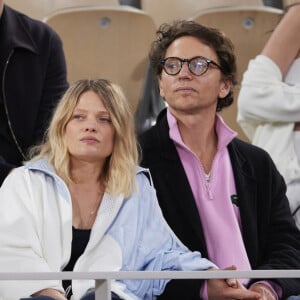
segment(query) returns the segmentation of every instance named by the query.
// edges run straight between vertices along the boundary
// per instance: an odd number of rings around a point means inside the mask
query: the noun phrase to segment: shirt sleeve
[[[37,222],[38,216],[42,212],[33,200],[32,192],[33,188],[25,182],[27,182],[28,173],[21,167],[17,168],[8,175],[0,189],[0,258],[1,272],[48,272],[52,271],[43,257],[43,247],[38,233],[43,226],[43,222]],[[43,280],[9,281],[2,280],[0,283],[0,299],[19,299],[25,297],[30,297],[31,294],[45,288],[53,288],[64,292],[58,280],[51,280],[47,281]]]
[[[278,299],[276,300],[281,299],[282,295],[282,289],[279,285],[274,282],[268,281],[258,281],[251,285],[260,284],[261,284],[265,285],[270,288],[273,293],[277,298]]]
[[[299,113],[300,111],[300,81],[291,79],[292,74],[297,74],[296,68],[300,71],[300,63],[297,59],[291,67],[293,70],[289,76],[288,81],[290,83],[285,82],[277,65],[269,58],[263,55],[258,55],[255,59],[251,60],[247,70],[244,74],[238,99],[238,122],[242,125],[245,123],[258,124],[266,122],[295,122],[300,121]]]

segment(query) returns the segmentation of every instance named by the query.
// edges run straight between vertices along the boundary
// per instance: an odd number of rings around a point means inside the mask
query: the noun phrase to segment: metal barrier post
[[[108,279],[96,279],[95,282],[95,300],[111,300],[111,281]]]

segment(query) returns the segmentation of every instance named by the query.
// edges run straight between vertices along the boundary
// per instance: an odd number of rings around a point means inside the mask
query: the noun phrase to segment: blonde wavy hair
[[[70,156],[67,147],[65,137],[66,127],[82,94],[88,91],[93,91],[100,97],[110,115],[111,120],[115,130],[114,146],[111,156],[108,158],[103,171],[103,180],[105,185],[106,191],[112,194],[122,194],[126,197],[130,195],[136,187],[136,167],[138,163],[138,151],[134,125],[134,118],[129,106],[128,102],[121,88],[117,85],[107,80],[102,79],[89,80],[85,79],[78,81],[67,90],[55,110],[43,143],[31,149],[31,156],[32,160],[47,158],[48,162],[52,165],[59,176],[67,183],[72,182],[70,170]]]

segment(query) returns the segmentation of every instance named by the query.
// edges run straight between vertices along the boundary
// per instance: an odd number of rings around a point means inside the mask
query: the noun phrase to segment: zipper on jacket
[[[213,161],[211,169],[209,173],[207,174],[205,171],[201,161],[198,159],[202,175],[203,182],[207,193],[208,195],[209,200],[213,200],[213,194],[211,190],[212,172],[213,168],[213,164],[215,159]]]
[[[211,179],[212,181],[211,174],[212,176],[211,172],[211,170],[209,174],[207,174],[205,173],[203,169],[203,173],[205,184],[206,189],[210,200],[213,200],[214,196],[213,198],[213,194],[211,190]]]
[[[14,49],[12,49],[6,61],[4,68],[2,80],[2,90],[4,107],[5,111],[5,115],[6,115],[9,128],[11,134],[14,142],[17,148],[23,159],[24,160],[26,160],[26,156],[23,151],[16,137],[13,129],[12,126],[8,110],[6,97],[5,90],[5,77],[9,62],[14,52]]]

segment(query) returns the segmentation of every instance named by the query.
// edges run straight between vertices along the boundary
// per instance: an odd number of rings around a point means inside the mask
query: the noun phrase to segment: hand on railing
[[[277,297],[269,287],[263,284],[258,283],[253,285],[249,288],[249,290],[254,291],[260,294],[261,294],[261,299],[264,300],[277,300]]]
[[[228,299],[233,300],[233,299],[256,300],[266,300],[261,297],[260,293],[254,291],[248,290],[241,284],[239,280],[231,278],[233,279],[209,279],[207,282],[207,289],[208,299],[212,299],[216,300],[220,299]],[[222,270],[236,270],[236,266],[232,266],[224,269]],[[208,269],[211,270],[213,269]]]

